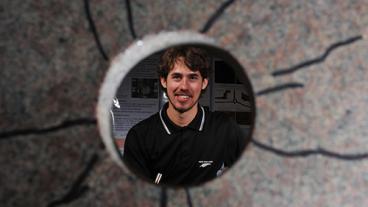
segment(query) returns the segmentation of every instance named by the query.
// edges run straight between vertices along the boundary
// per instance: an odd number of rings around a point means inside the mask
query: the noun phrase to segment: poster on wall
[[[214,110],[217,111],[223,111],[244,112],[250,112],[251,109],[250,106],[248,95],[243,85],[235,84],[215,84],[214,91]]]
[[[248,130],[251,123],[251,107],[249,93],[241,81],[240,82],[235,73],[231,67],[225,61],[221,60],[214,60],[214,74],[213,95],[212,99],[213,103],[213,111],[220,111],[225,113],[234,119],[242,129]]]
[[[125,138],[130,128],[142,120],[157,112],[159,108],[159,82],[157,76],[157,67],[159,60],[159,55],[153,55],[138,64],[123,80],[117,92],[116,98],[120,107],[114,106],[112,107],[113,135],[114,136],[119,149],[123,149]]]

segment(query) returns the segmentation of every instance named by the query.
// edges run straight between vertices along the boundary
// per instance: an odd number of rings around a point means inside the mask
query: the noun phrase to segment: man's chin
[[[196,104],[192,104],[194,105],[186,106],[177,106],[173,105],[173,107],[176,111],[180,113],[184,113],[191,110]]]
[[[184,113],[190,110],[192,107],[175,107],[174,105],[174,109],[178,112],[180,113]]]

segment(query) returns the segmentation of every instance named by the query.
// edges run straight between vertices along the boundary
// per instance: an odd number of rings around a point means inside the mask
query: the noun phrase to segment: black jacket
[[[197,115],[189,125],[184,127],[180,127],[174,124],[167,116],[166,111],[168,104],[166,104],[161,111],[142,121],[129,130],[125,143],[123,159],[130,169],[144,178],[152,182],[173,185],[190,186],[199,184],[214,178],[221,173],[222,168],[231,166],[239,157],[247,142],[246,138],[234,120],[230,119],[222,113],[218,112],[211,112],[206,108],[199,106]]]

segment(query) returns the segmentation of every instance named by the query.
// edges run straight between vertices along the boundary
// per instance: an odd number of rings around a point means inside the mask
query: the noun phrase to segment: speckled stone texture
[[[348,206],[359,207],[368,205],[368,158],[347,160],[340,157],[317,153],[322,149],[344,156],[368,153],[368,38],[368,0],[348,1],[338,0],[288,1],[247,0],[231,3],[206,34],[232,53],[244,66],[256,93],[265,89],[288,83],[299,83],[304,87],[285,89],[256,97],[257,112],[254,140],[285,152],[297,152],[303,150],[317,150],[310,154],[303,156],[277,154],[252,143],[235,166],[221,178],[202,186],[190,189],[193,206],[250,206],[254,207],[283,206],[320,206],[325,207]],[[80,177],[84,178],[79,185],[85,190],[63,201],[64,206],[159,206],[161,189],[146,183],[123,171],[112,161],[102,145],[94,119],[99,87],[109,64],[100,54],[86,18],[84,1],[56,1],[44,0],[36,1],[2,0],[0,4],[0,135],[0,200],[1,206],[46,206],[66,197]],[[163,31],[182,30],[200,31],[208,19],[221,5],[223,1],[148,1],[139,0],[131,2],[135,31],[139,37]],[[101,0],[90,0],[90,9],[103,47],[110,59],[134,41],[129,30],[124,1]],[[322,56],[331,45],[361,35],[366,37],[349,44],[343,45],[331,51],[324,60],[286,75],[273,76],[272,73]],[[184,189],[168,189],[167,206],[188,206]],[[98,159],[91,165],[92,155],[97,155]],[[83,176],[87,166],[91,169]]]

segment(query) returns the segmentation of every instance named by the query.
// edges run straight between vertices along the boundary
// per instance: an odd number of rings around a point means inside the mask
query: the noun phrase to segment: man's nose
[[[180,89],[183,90],[187,90],[188,89],[188,85],[189,83],[187,78],[183,78],[180,83]]]

